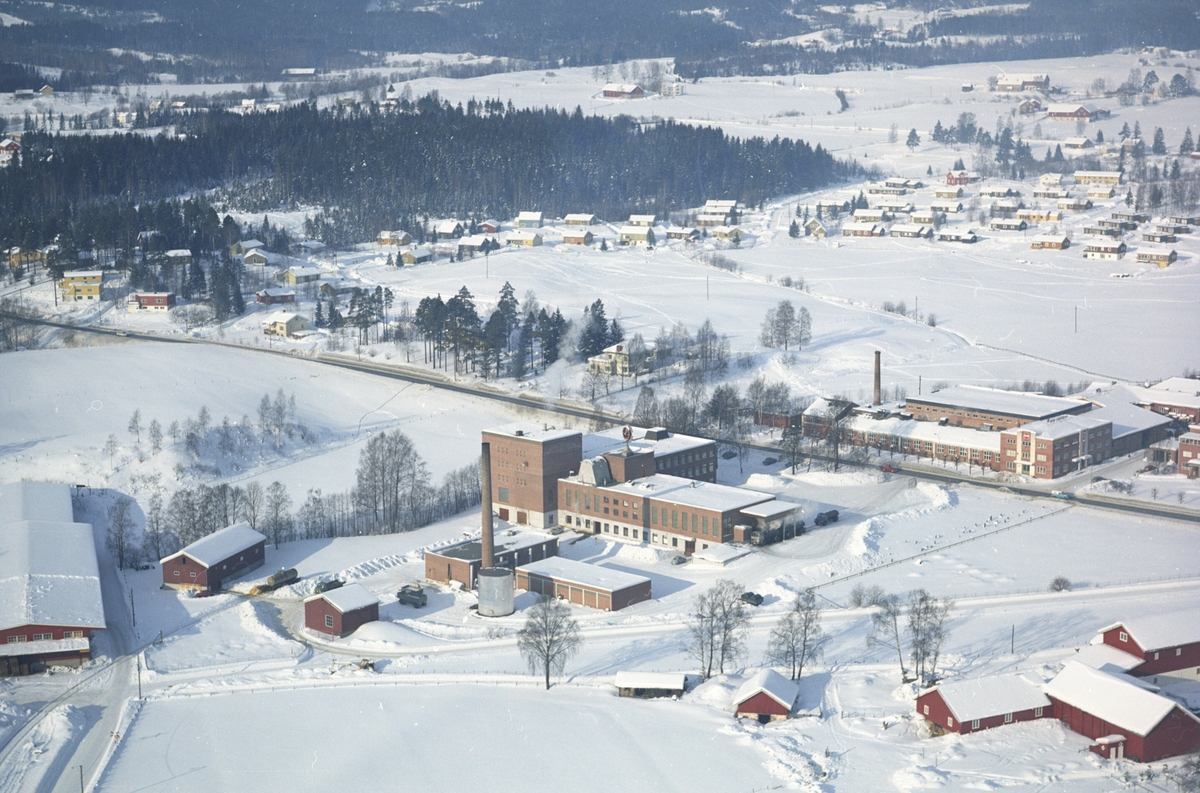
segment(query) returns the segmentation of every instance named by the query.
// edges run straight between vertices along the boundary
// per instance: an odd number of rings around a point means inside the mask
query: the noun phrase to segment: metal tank
[[[492,617],[501,617],[513,614],[515,609],[514,604],[515,580],[513,571],[502,567],[494,567],[480,570],[477,577],[478,595],[478,612],[481,616]]]

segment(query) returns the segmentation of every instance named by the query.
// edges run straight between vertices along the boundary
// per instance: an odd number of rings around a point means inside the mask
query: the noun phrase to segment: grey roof
[[[660,440],[645,438],[646,430],[634,429],[635,436],[629,445],[634,452],[651,451],[658,457],[711,445],[715,442],[704,438],[674,433],[669,433],[668,437]],[[623,426],[583,435],[583,455],[585,459],[617,451],[624,448],[625,442],[622,436]]]
[[[1047,396],[1039,394],[968,385],[956,385],[932,393],[916,397],[908,396],[907,402],[982,411],[1027,418],[1043,418],[1079,408],[1082,400]]]
[[[95,543],[91,524],[74,522],[69,486],[63,484],[20,482],[0,486],[0,630],[25,625],[50,625],[100,629],[105,627]]]

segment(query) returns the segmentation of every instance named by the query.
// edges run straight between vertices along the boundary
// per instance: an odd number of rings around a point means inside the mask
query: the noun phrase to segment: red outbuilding
[[[735,707],[737,716],[754,718],[763,723],[779,719],[786,719],[794,706],[798,693],[798,684],[772,669],[762,669],[744,683],[735,696]]]
[[[379,619],[379,600],[364,587],[358,584],[351,584],[306,598],[304,602],[305,610],[305,625],[309,629],[320,633],[343,637],[352,633],[364,624]]]
[[[135,294],[135,298],[138,310],[151,310],[166,311],[175,306],[175,296],[173,292],[168,291],[166,292],[139,292]]]
[[[1072,730],[1093,739],[1091,750],[1111,759],[1126,758],[1145,763],[1194,752],[1200,749],[1200,720],[1174,701],[1156,693],[1157,687],[1126,675],[1107,673],[1070,660],[1064,668],[1043,690],[1053,703],[1054,715]]]
[[[261,566],[265,560],[265,537],[243,522],[222,529],[187,546],[176,553],[161,560],[164,587],[178,589],[194,589],[215,592],[220,590],[224,582]]]
[[[1150,679],[1156,685],[1161,677],[1184,677],[1191,682],[1200,678],[1200,621],[1193,615],[1179,616],[1167,615],[1158,617],[1119,622],[1099,630],[1103,643],[1130,655],[1137,661],[1129,667],[1129,674]],[[1174,674],[1185,671],[1184,675]]]
[[[1039,688],[1040,681],[1035,682],[1020,675],[1010,674],[990,676],[943,685],[922,693],[916,701],[917,711],[935,727],[934,732],[951,732],[964,734],[1017,722],[1052,717],[1052,703]]]

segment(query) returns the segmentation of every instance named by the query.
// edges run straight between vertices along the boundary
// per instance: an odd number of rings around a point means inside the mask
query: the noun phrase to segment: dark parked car
[[[761,605],[764,599],[763,596],[753,592],[746,592],[741,595],[741,600],[746,603],[753,606],[757,606]]]
[[[837,510],[830,510],[828,511],[817,514],[814,519],[814,524],[820,526],[824,526],[830,523],[838,522],[839,514]]]
[[[327,581],[323,581],[317,584],[315,588],[315,593],[320,594],[344,586],[344,582],[337,579]]]
[[[671,559],[671,564],[676,565],[682,565],[688,561],[687,557],[682,555],[677,555]]]
[[[422,586],[407,584],[401,587],[397,594],[397,599],[399,603],[406,603],[412,605],[417,608],[424,607],[427,603],[427,596],[424,592]]]

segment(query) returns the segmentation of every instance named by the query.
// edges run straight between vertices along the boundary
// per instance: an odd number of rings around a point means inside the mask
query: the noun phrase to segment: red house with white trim
[[[352,633],[364,624],[378,620],[379,600],[362,585],[354,583],[305,598],[305,627],[320,633],[343,637]]]
[[[139,292],[135,294],[135,298],[137,310],[146,310],[167,311],[176,305],[175,296],[173,292],[168,291],[166,292]]]
[[[1136,659],[1127,672],[1137,677],[1150,678],[1156,685],[1160,677],[1183,677],[1190,681],[1200,680],[1200,620],[1193,614],[1190,619],[1167,616],[1119,622],[1101,629],[1099,633],[1104,644],[1126,653]]]
[[[738,717],[753,717],[763,724],[780,719],[786,719],[795,704],[799,689],[797,683],[768,668],[759,671],[742,685],[735,696],[735,709]]]
[[[947,173],[946,181],[946,185],[957,186],[969,185],[970,181],[970,176],[967,170],[952,170]]]
[[[1035,682],[1021,675],[1008,674],[984,677],[942,685],[922,693],[916,700],[917,712],[937,728],[934,732],[950,732],[964,734],[1012,723],[1051,717],[1053,713],[1052,703],[1040,689],[1040,680]]]
[[[224,581],[235,578],[261,566],[265,560],[265,536],[251,528],[247,523],[242,522],[229,526],[188,545],[179,551],[161,560],[163,583],[165,588],[206,590],[212,592],[220,591]]]

